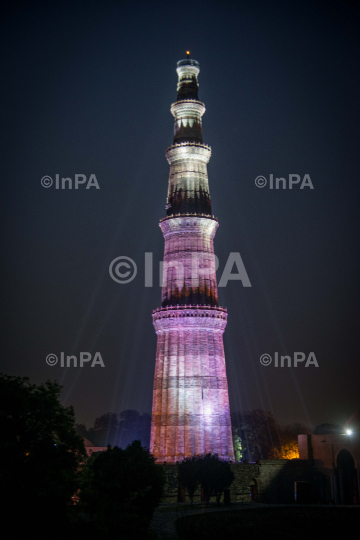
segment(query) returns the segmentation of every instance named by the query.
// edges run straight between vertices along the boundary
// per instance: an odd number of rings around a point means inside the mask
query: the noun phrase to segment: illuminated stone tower
[[[218,306],[218,300],[213,241],[218,223],[212,214],[207,172],[207,164],[211,155],[211,149],[202,142],[202,116],[206,110],[204,104],[198,100],[198,85],[199,63],[188,58],[177,63],[178,87],[177,101],[170,107],[174,118],[174,144],[167,149],[166,156],[170,166],[166,217],[160,220],[160,226],[165,240],[162,297],[161,307],[153,311],[153,322],[157,336],[157,349],[154,385],[150,450],[158,461],[175,462],[193,454],[214,453],[225,459],[234,459],[231,429],[227,379],[223,343],[223,335],[227,321],[227,310]]]

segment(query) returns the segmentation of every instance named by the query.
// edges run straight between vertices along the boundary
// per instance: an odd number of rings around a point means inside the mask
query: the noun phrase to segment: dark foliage
[[[135,441],[125,449],[109,447],[107,451],[99,453],[89,459],[84,469],[82,486],[80,494],[80,506],[89,515],[95,531],[99,538],[107,538],[121,532],[124,538],[144,537],[154,511],[161,498],[165,481],[163,469],[155,464],[155,460],[147,449],[143,448],[139,441]]]
[[[310,432],[308,428],[299,423],[295,423],[284,426],[279,425],[271,412],[258,409],[257,410],[232,413],[231,417],[235,457],[238,460],[253,462],[262,459],[270,459],[283,454],[282,449],[288,446],[292,443],[297,444],[297,438],[298,434],[305,434]]]
[[[261,410],[255,410],[253,411],[248,411],[232,413],[231,418],[233,431],[241,439],[241,459],[251,461],[268,458],[274,447],[280,444],[280,438],[277,424],[272,413]]]
[[[76,424],[77,432],[80,436],[85,437],[95,445],[101,447],[108,446],[117,446],[121,448],[125,448],[135,440],[139,440],[143,447],[148,448],[150,443],[151,416],[147,413],[140,414],[137,410],[124,410],[120,414],[112,413],[107,413],[97,418],[96,419],[92,428],[87,429],[84,424]]]
[[[200,483],[198,467],[198,456],[193,456],[186,458],[179,464],[178,469],[178,480],[180,485],[187,490],[191,503],[192,505],[193,501],[194,494]]]
[[[70,407],[63,407],[59,400],[61,388],[56,382],[47,382],[38,386],[30,384],[27,378],[0,375],[0,462],[1,508],[12,528],[13,533],[36,529],[39,535],[53,528],[54,523],[63,523],[71,500],[79,485],[80,465],[84,459],[85,453],[82,439],[76,434],[74,426],[74,410]]]
[[[203,490],[204,497],[207,504],[208,504],[211,496],[215,496],[218,505],[224,489],[229,487],[234,479],[234,476],[229,463],[221,459],[215,454],[209,454],[193,456],[185,459],[179,465],[179,482],[181,486],[187,489],[191,501],[192,503],[195,490],[200,485]]]

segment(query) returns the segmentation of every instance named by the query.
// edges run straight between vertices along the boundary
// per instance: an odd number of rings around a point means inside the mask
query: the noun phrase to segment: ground
[[[321,535],[325,533],[338,535],[351,531],[358,521],[360,516],[360,506],[347,506],[293,505],[271,505],[255,503],[232,504],[230,508],[225,506],[218,507],[213,503],[207,508],[200,504],[196,504],[192,507],[187,504],[162,505],[156,510],[150,527],[157,535],[158,540],[192,540],[193,536],[199,540],[216,538],[220,537],[221,533],[236,534],[241,532],[246,533],[247,539],[264,537],[264,533],[268,539],[277,538],[301,538]],[[189,526],[189,530],[180,537],[177,533],[175,523],[180,517],[183,527]],[[209,514],[206,518],[201,517],[202,514]],[[221,516],[216,514],[223,512]]]

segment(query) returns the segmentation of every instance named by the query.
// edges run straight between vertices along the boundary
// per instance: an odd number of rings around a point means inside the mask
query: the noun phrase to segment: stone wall
[[[315,486],[315,480],[313,476],[313,472],[307,460],[293,459],[294,460],[278,459],[272,460],[261,460],[260,465],[259,476],[257,480],[258,484],[258,498],[259,502],[274,503],[290,503],[295,502],[295,482],[300,481],[304,481],[309,482]]]
[[[230,502],[249,502],[253,500],[266,503],[290,503],[295,502],[294,493],[295,481],[309,481],[313,488],[313,503],[318,502],[317,489],[320,479],[307,460],[294,459],[294,460],[279,459],[275,460],[262,460],[257,463],[232,463],[231,465],[235,478],[230,488]],[[159,465],[164,467],[166,475],[166,486],[162,503],[178,503],[179,490],[177,476],[177,464]],[[201,493],[199,488],[194,497],[194,502],[201,502]]]

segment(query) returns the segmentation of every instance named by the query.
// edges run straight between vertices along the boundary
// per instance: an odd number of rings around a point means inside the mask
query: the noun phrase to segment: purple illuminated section
[[[215,261],[213,241],[218,224],[217,219],[202,217],[174,217],[170,219],[162,220],[160,224],[165,240],[165,248],[163,268],[162,307],[169,305],[178,305],[199,304],[216,306],[218,302]]]
[[[215,453],[226,459],[234,459],[231,431],[227,380],[223,344],[223,333],[225,329],[227,316],[226,309],[191,306],[172,309],[163,307],[153,313],[153,322],[158,338],[153,400],[153,411],[150,449],[158,461],[174,462],[190,455],[209,452]]]

